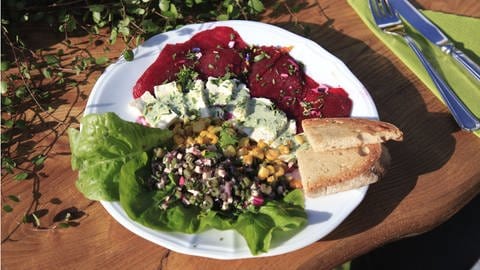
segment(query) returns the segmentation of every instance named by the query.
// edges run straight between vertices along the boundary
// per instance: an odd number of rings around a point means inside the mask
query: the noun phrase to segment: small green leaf
[[[9,61],[1,61],[0,66],[0,71],[5,71],[9,69],[10,68],[10,64]]]
[[[3,206],[3,210],[6,212],[12,212],[13,210],[13,209],[10,205],[6,204]]]
[[[130,49],[128,49],[124,51],[123,55],[125,60],[128,61],[132,61],[134,58],[134,54],[132,50]]]
[[[29,175],[27,172],[24,172],[20,173],[14,176],[14,179],[18,181],[21,181],[26,179],[30,176]]]
[[[16,202],[20,202],[20,200],[17,196],[13,195],[8,195],[8,198],[12,201]]]
[[[168,11],[170,6],[170,1],[168,0],[160,0],[159,3],[159,7],[161,11]]]
[[[8,128],[12,128],[14,125],[14,121],[12,119],[8,119],[10,120],[2,121],[4,126]]]
[[[45,68],[41,69],[43,76],[48,79],[51,79],[51,74],[49,69]]]
[[[102,57],[99,57],[95,59],[95,63],[98,65],[102,65],[108,62],[109,58],[108,60],[108,57],[104,56],[100,56]]]
[[[95,4],[97,5],[91,5],[89,6],[89,10],[92,12],[102,12],[104,10],[105,6],[100,4]]]
[[[4,106],[8,106],[12,104],[12,100],[8,97],[3,97],[2,99],[2,103]]]
[[[93,13],[92,11],[92,16],[93,20],[95,23],[99,23],[101,20],[101,13],[99,12],[94,11]]]
[[[109,37],[110,44],[112,44],[113,45],[116,41],[118,35],[118,31],[117,27],[113,27],[111,31],[110,38]]]
[[[6,81],[1,81],[0,87],[0,91],[2,95],[6,94],[8,91],[8,85]]]
[[[57,56],[53,55],[45,55],[44,58],[48,65],[58,64],[57,63],[59,62],[59,58]]]
[[[145,19],[142,23],[142,28],[148,33],[157,33],[160,29],[160,27],[150,19]]]
[[[264,6],[262,2],[263,1],[257,0],[249,0],[248,2],[248,6],[255,12],[259,13],[264,11]]]
[[[1,136],[1,143],[7,143],[11,140],[11,136],[10,135],[6,133],[2,133]]]
[[[15,124],[16,129],[17,128],[21,128],[19,129],[24,128],[26,127],[26,123],[25,120],[17,120]]]
[[[229,19],[229,18],[228,14],[221,14],[219,15],[215,18],[219,21],[224,21]]]
[[[23,98],[25,96],[26,92],[26,87],[22,85],[23,86],[18,87],[15,92],[15,95],[19,98]]]
[[[39,155],[37,156],[32,159],[32,163],[36,166],[39,166],[43,164],[46,158],[47,157],[43,155]]]

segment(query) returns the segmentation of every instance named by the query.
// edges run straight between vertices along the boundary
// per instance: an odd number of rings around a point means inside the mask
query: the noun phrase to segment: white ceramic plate
[[[315,43],[278,27],[262,23],[247,21],[227,21],[211,23],[188,25],[178,30],[156,35],[134,50],[135,57],[133,61],[127,62],[121,57],[115,64],[111,65],[97,81],[87,102],[86,114],[93,113],[114,112],[125,120],[134,121],[136,117],[133,111],[129,110],[127,105],[132,99],[132,89],[137,80],[156,58],[166,43],[177,43],[187,41],[191,36],[200,31],[213,28],[217,26],[229,26],[235,29],[248,44],[284,46],[294,46],[291,55],[305,64],[307,74],[320,83],[343,87],[348,93],[353,102],[352,116],[356,117],[379,118],[376,108],[368,92],[364,87],[342,62]],[[252,257],[244,239],[239,234],[232,230],[225,231],[211,230],[193,235],[156,231],[143,226],[129,219],[118,202],[101,202],[111,216],[130,231],[148,240],[177,252],[193,255],[221,259],[235,259]],[[335,229],[357,206],[365,196],[368,187],[357,189],[322,197],[306,199],[306,211],[308,215],[308,225],[292,237],[288,239],[278,239],[274,241],[269,251],[256,257],[277,255],[293,251],[314,243]]]

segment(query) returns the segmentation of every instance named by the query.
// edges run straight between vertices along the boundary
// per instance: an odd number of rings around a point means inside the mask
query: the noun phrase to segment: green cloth
[[[473,113],[480,118],[480,84],[458,65],[454,59],[441,51],[438,47],[430,43],[424,38],[412,27],[407,25],[406,30],[408,34],[416,40],[420,48],[436,69],[454,91]],[[455,45],[459,49],[465,53],[474,61],[478,64],[480,63],[480,19],[449,14],[425,10],[421,12],[443,31]],[[374,34],[398,57],[402,60],[435,95],[443,102],[440,95],[431,79],[421,63],[407,44],[401,37],[385,34],[377,27],[371,14],[367,0],[348,0],[348,2]],[[480,137],[480,131],[476,131],[475,134]]]

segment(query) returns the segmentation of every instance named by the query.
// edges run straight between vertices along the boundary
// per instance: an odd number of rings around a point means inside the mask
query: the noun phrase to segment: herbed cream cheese
[[[198,79],[193,82],[191,89],[184,89],[174,81],[160,85],[154,87],[154,96],[147,91],[139,98],[129,104],[136,109],[148,126],[160,128],[166,128],[176,120],[191,120],[201,117],[215,117],[231,121],[251,138],[256,141],[262,140],[271,143],[275,141],[279,143],[294,136],[296,132],[295,120],[289,120],[284,112],[276,108],[273,102],[266,98],[251,98],[249,90],[246,85],[235,79],[229,79],[209,77],[206,82]]]

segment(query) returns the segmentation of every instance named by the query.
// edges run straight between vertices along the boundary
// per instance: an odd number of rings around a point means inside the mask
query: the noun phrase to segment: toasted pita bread
[[[385,122],[374,120],[355,118],[316,118],[314,119],[306,119],[302,121],[302,125],[305,135],[313,150],[318,152],[339,149],[344,149],[354,147],[359,147],[363,145],[381,143],[390,140],[401,141],[403,138],[403,133],[394,125]]]

